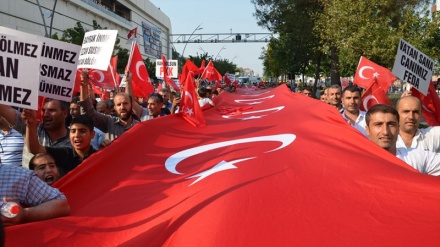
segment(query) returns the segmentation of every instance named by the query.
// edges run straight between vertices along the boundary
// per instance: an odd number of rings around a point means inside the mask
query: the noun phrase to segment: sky
[[[190,34],[201,24],[202,29],[196,31],[194,35],[198,34],[225,33],[230,33],[232,28],[232,33],[269,33],[268,30],[258,26],[257,20],[253,15],[255,8],[253,4],[248,0],[149,0],[170,18],[173,34]],[[262,51],[262,47],[266,47],[268,43],[219,43],[215,44],[207,43],[188,43],[183,56],[203,54],[203,50],[214,57],[218,54],[218,58],[227,59],[240,67],[253,69],[256,74],[261,76],[263,72],[262,60],[258,59]],[[185,44],[181,44],[175,43],[174,45],[177,51],[182,54]]]

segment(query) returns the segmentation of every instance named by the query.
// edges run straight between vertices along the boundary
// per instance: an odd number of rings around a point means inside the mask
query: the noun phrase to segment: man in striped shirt
[[[11,124],[3,117],[0,116],[0,160],[1,164],[6,165],[11,165],[22,166],[22,160],[24,140],[23,136],[15,130]]]

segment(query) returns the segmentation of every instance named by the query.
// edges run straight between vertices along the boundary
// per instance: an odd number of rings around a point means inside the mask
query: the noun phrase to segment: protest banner
[[[86,68],[102,70],[107,70],[109,63],[113,50],[117,35],[117,30],[94,30],[86,33],[84,37],[83,42],[80,53],[78,64],[78,68]]]
[[[392,73],[404,82],[408,82],[415,88],[423,94],[427,95],[429,84],[432,78],[434,63],[434,61],[426,55],[414,47],[404,40],[400,39],[397,51],[396,57],[393,68]]]
[[[38,40],[42,42],[41,53],[41,62],[39,70],[39,96],[66,101],[71,101],[75,77],[75,73],[77,65],[79,52],[81,47],[77,45],[31,34],[3,27],[0,27],[0,33],[5,33],[20,37],[24,37],[28,39]]]
[[[41,47],[42,43],[40,41],[33,39],[33,40],[4,33],[0,33],[0,103],[13,106],[36,110],[38,109],[38,80],[40,61]]]
[[[166,64],[167,70],[167,75],[172,78],[178,78],[178,61],[176,60],[167,60],[167,66]],[[164,68],[163,63],[161,59],[157,59],[159,60],[156,60],[156,77],[164,78]]]

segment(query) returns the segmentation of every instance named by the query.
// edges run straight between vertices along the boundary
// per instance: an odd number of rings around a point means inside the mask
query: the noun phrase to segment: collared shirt
[[[359,114],[354,123],[348,118],[346,117],[345,112],[342,113],[342,117],[349,122],[349,124],[355,128],[368,138],[368,136],[366,132],[366,122],[365,120],[366,112],[362,111],[359,111]]]
[[[440,175],[440,154],[428,151],[423,150],[415,149],[409,152],[406,148],[397,148],[396,153],[396,157],[400,159],[420,172],[426,174],[438,176]]]
[[[22,158],[23,154],[24,140],[23,136],[14,129],[12,129],[6,134],[4,134],[3,131],[0,131],[0,160],[2,165],[11,165],[22,166]]]
[[[396,145],[397,148],[405,148],[409,151],[416,149],[419,150],[428,150],[432,152],[440,152],[440,126],[435,126],[437,127],[430,127],[422,129],[418,129],[413,139],[410,147],[407,149],[405,143],[399,134]]]
[[[88,100],[78,102],[84,110],[86,115],[90,117],[93,121],[95,127],[96,127],[105,133],[105,138],[112,141],[139,122],[139,121],[133,118],[131,124],[127,126],[125,126],[121,123],[119,118],[117,117],[107,115],[97,112],[94,108],[92,102],[90,98],[86,99]]]
[[[66,174],[75,168],[80,164],[84,161],[83,160],[87,158],[96,151],[92,146],[90,146],[90,150],[84,158],[80,157],[73,148],[61,147],[63,148],[46,147],[46,151],[52,156],[53,156],[55,162],[57,166],[60,170],[60,173],[62,176]]]
[[[35,172],[21,167],[0,165],[0,198],[7,198],[17,202],[22,205],[32,207],[51,200],[58,199],[67,199],[58,189],[51,187],[38,177]]]
[[[42,146],[51,147],[72,147],[70,142],[68,129],[66,127],[66,135],[54,141],[51,140],[47,132],[44,128],[43,123],[40,123],[37,127],[37,133],[39,142]],[[16,111],[15,124],[14,128],[23,135],[25,134],[26,127],[25,123],[21,117],[20,112]],[[23,152],[22,166],[28,168],[30,159],[34,156],[31,154],[24,145]]]
[[[345,107],[342,105],[340,109],[337,110],[341,113],[339,114],[343,114],[345,110]]]

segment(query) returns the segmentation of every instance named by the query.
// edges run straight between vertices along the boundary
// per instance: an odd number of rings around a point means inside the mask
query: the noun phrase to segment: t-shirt
[[[213,101],[209,98],[205,98],[198,100],[200,107],[202,107],[207,104],[213,105]]]
[[[53,156],[55,162],[60,171],[60,175],[62,176],[66,174],[75,168],[80,164],[93,153],[97,151],[91,146],[89,151],[87,155],[83,158],[82,158],[75,152],[73,148],[61,147],[63,148],[46,147],[46,152]]]

